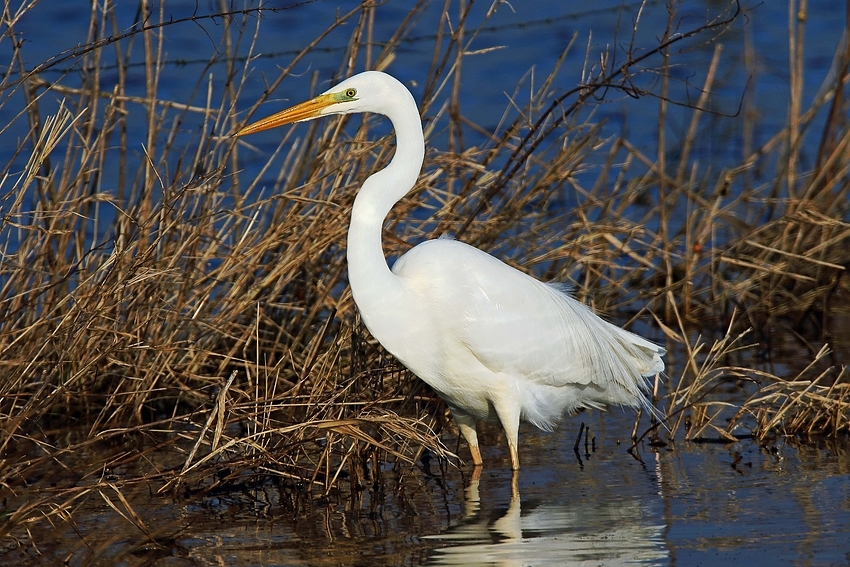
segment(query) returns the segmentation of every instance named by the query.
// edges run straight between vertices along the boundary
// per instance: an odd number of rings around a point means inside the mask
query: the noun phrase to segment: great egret
[[[381,72],[367,71],[349,78],[319,96],[247,126],[236,132],[239,136],[287,124],[319,118],[326,115],[372,112],[389,117],[396,135],[396,153],[388,166],[367,178],[355,199],[348,234],[348,274],[353,297],[366,326],[376,339],[404,365],[433,388],[448,405],[463,437],[468,442],[474,466],[482,465],[475,420],[500,420],[507,437],[513,470],[519,469],[518,430],[521,419],[549,431],[564,413],[583,408],[600,408],[607,404],[648,407],[646,377],[664,371],[663,348],[603,320],[563,288],[540,281],[467,244],[446,238],[422,242],[396,261],[391,271],[382,250],[382,225],[392,206],[414,187],[423,162],[425,146],[420,116],[413,96],[398,80]]]

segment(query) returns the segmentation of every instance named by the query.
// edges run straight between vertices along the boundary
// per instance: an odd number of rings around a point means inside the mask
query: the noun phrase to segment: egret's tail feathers
[[[624,341],[628,342],[633,347],[625,351],[631,353],[636,369],[642,376],[647,377],[664,372],[665,368],[665,364],[662,358],[666,353],[666,349],[655,344],[647,340],[640,336],[617,327],[619,333]]]
[[[640,384],[642,392],[637,400],[638,404],[631,404],[640,407],[652,415],[658,422],[665,423],[665,415],[654,406],[648,394],[651,387],[652,379],[663,373],[665,369],[665,364],[662,358],[666,353],[666,349],[638,335],[612,325],[620,339],[622,347],[619,352],[629,359],[623,363],[631,367],[644,378]]]

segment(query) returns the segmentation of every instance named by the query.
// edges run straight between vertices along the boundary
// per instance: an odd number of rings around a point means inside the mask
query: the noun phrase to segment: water
[[[79,502],[71,522],[32,526],[39,551],[3,540],[0,564],[39,564],[286,565],[622,565],[850,565],[850,446],[847,441],[775,439],[763,445],[747,439],[731,445],[678,443],[668,447],[640,446],[640,462],[625,451],[631,423],[628,415],[616,410],[607,414],[589,413],[566,421],[551,435],[522,427],[521,470],[514,494],[503,438],[494,427],[482,434],[486,467],[479,480],[471,479],[471,468],[422,463],[402,479],[387,473],[387,485],[352,496],[308,494],[286,483],[268,482],[243,491],[197,497],[152,495],[149,485],[127,493],[132,507],[156,534],[159,545],[136,548],[142,533],[94,492]],[[502,6],[471,48],[505,47],[466,58],[461,95],[465,117],[493,129],[517,83],[534,68],[539,82],[577,31],[577,42],[566,61],[558,88],[567,89],[579,82],[588,30],[593,30],[592,50],[612,42],[620,1],[598,1],[591,6],[565,7],[565,3],[536,0]],[[787,104],[786,3],[752,3],[752,11],[723,37],[722,77],[712,104],[733,114],[750,78],[742,61],[748,33],[757,56],[750,89],[759,121],[754,145],[772,136],[783,123]],[[239,112],[261,96],[266,80],[304,44],[355,2],[318,2],[265,16],[257,49],[266,56],[255,59]],[[214,21],[181,24],[166,32],[169,63],[165,68],[159,97],[198,104],[191,93],[203,65],[214,53],[222,32]],[[24,58],[30,66],[85,41],[86,12],[45,1],[17,26],[26,39]],[[844,29],[832,0],[809,1],[804,108],[828,77],[832,55]],[[319,89],[328,86],[339,66],[351,23],[330,35],[310,59],[301,62],[267,105],[268,113],[309,94],[311,71],[319,71]],[[657,101],[614,95],[596,110],[611,134],[628,127],[639,148],[654,148]],[[433,29],[441,3],[435,3],[416,24],[412,40],[403,44],[389,70],[410,85],[418,99],[432,56]],[[716,168],[741,154],[740,118],[710,116],[710,134],[699,139],[695,156]],[[691,45],[673,75],[699,84],[714,46]],[[4,143],[0,152],[5,163],[29,127],[6,106],[0,109]],[[394,32],[408,7],[392,0],[377,10],[379,41]],[[4,496],[3,514],[13,511],[8,505],[58,489],[48,474],[32,480],[27,492]],[[654,38],[667,13],[659,3],[648,3],[639,43]],[[597,448],[575,454],[572,445],[581,419],[589,423]],[[174,19],[213,7],[176,0],[167,4]],[[670,127],[673,142],[684,134],[687,113],[673,107]],[[689,20],[698,19],[718,2],[688,1]],[[141,147],[144,114],[139,111],[129,145]],[[211,67],[213,91],[219,94],[224,71],[221,65]],[[266,154],[275,147],[277,138],[272,135],[253,141]],[[143,70],[136,66],[130,85],[144,95]],[[480,20],[489,4],[478,4],[470,21]],[[59,80],[63,65],[44,74],[47,80]],[[132,25],[134,12],[121,13],[121,26]],[[60,97],[48,95],[43,104],[57,104]],[[102,86],[109,91],[110,74],[105,72]],[[119,507],[117,495],[100,489]],[[94,482],[94,474],[72,482]],[[690,93],[679,83],[677,97]],[[131,57],[142,57],[138,42]],[[196,128],[189,116],[184,130]],[[11,172],[24,166],[14,160]]]
[[[587,53],[592,61],[612,46],[627,47],[641,3],[601,0],[589,5],[571,5],[543,0],[532,0],[514,5],[501,4],[469,46],[469,51],[486,50],[464,60],[460,97],[463,116],[487,129],[494,130],[506,111],[512,114],[512,99],[522,105],[530,88],[539,86],[565,49],[568,53],[553,89],[563,92],[581,83]],[[753,115],[758,116],[753,143],[757,148],[784,125],[788,101],[787,2],[744,2],[745,13],[717,40],[725,47],[710,106],[724,115],[706,115],[709,135],[698,137],[693,156],[707,167],[741,162],[743,117],[736,115],[744,98],[749,98]],[[260,98],[270,80],[307,44],[341,16],[360,4],[351,0],[336,2],[313,2],[264,13],[254,52],[248,50],[251,28],[237,52],[244,57],[253,56],[238,112]],[[227,71],[223,60],[206,67],[222,48],[223,26],[214,19],[201,18],[164,27],[166,58],[158,93],[160,99],[205,106],[208,85],[214,102],[220,99]],[[85,42],[89,16],[83,11],[45,2],[37,4],[14,27],[23,41],[22,57],[29,69]],[[308,58],[300,60],[260,113],[265,114],[307,97],[314,72],[318,73],[318,89],[328,88],[341,72],[345,49],[356,21],[355,17],[325,36]],[[833,55],[841,40],[844,26],[832,0],[809,0],[806,26],[803,109],[807,107],[830,75]],[[654,97],[635,98],[611,90],[595,109],[595,120],[606,122],[606,134],[618,134],[627,129],[635,145],[651,154],[655,148],[658,102]],[[435,31],[443,3],[433,3],[417,19],[388,69],[421,97],[424,80],[434,56]],[[696,98],[715,45],[695,40],[675,45],[670,98],[685,103]],[[655,44],[666,24],[667,12],[662,1],[649,0],[641,12],[634,55]],[[408,3],[389,1],[376,10],[374,58],[408,14]],[[144,53],[140,36],[121,44],[130,63],[127,96],[145,97]],[[719,12],[726,2],[695,0],[682,3],[675,32],[695,28]],[[16,115],[15,105],[0,106],[0,122],[8,126],[0,159],[9,156],[30,127],[25,118]],[[218,4],[181,0],[166,2],[165,18],[177,20],[218,12]],[[667,130],[672,154],[686,131],[691,111],[671,104]],[[142,149],[147,120],[141,107],[131,106],[128,147]],[[54,81],[79,70],[73,57],[41,73],[46,81]],[[475,2],[467,23],[470,32],[484,21],[491,2]],[[135,22],[137,5],[129,4],[118,12],[118,32],[125,32]],[[186,144],[200,143],[192,134],[202,126],[201,117],[190,112],[185,119]],[[251,142],[268,153],[276,147],[278,138],[273,134],[254,138]],[[117,79],[117,70],[106,68],[101,75],[101,88],[108,92]],[[0,60],[8,61],[11,53],[9,40],[0,43]],[[40,102],[47,108],[61,100],[61,95],[49,94]],[[636,76],[638,84],[649,85],[657,78],[652,74]],[[745,65],[747,43],[752,42],[754,62]],[[257,173],[246,155],[247,175]],[[457,20],[457,5],[449,9],[453,23]],[[652,58],[643,65],[650,68],[660,62]],[[469,131],[470,143],[483,142]],[[359,68],[363,69],[365,55],[360,55]],[[15,163],[22,168],[25,155]]]
[[[388,471],[385,484],[347,497],[334,491],[326,496],[273,480],[239,490],[196,496],[185,494],[152,497],[149,486],[125,491],[132,506],[157,536],[158,545],[137,546],[143,534],[129,522],[118,517],[98,494],[82,499],[74,510],[74,526],[57,521],[54,529],[42,524],[32,533],[42,555],[37,558],[8,546],[0,555],[2,564],[56,564],[66,559],[69,566],[96,564],[217,565],[647,565],[670,566],[722,565],[848,565],[850,556],[850,441],[776,439],[761,445],[750,439],[731,444],[710,443],[640,448],[637,459],[626,452],[632,416],[617,410],[603,414],[590,412],[566,421],[552,434],[544,434],[524,425],[521,431],[521,462],[515,495],[503,438],[494,426],[483,429],[485,468],[477,481],[470,466],[456,468],[432,459],[400,478]],[[574,452],[575,437],[583,420],[596,444]],[[121,508],[119,500],[110,489],[99,489]]]
[[[485,21],[491,2],[475,2],[467,23],[468,34],[482,25],[467,49],[478,53],[464,59],[460,87],[460,111],[468,121],[495,132],[501,120],[516,116],[532,89],[539,87],[563,52],[568,53],[551,89],[560,94],[581,83],[587,64],[618,45],[618,60],[623,62],[638,12],[640,17],[633,55],[655,46],[668,16],[661,0],[636,1],[602,0],[586,6],[534,0],[515,5],[503,4]],[[685,41],[674,47],[669,98],[684,104],[696,100],[716,43],[724,45],[720,68],[708,105],[719,113],[703,115],[704,135],[697,136],[691,156],[697,178],[742,162],[742,154],[759,147],[784,127],[788,104],[787,6],[785,2],[744,3],[744,14],[713,42]],[[158,98],[199,107],[216,106],[224,96],[227,70],[222,20],[203,17],[219,10],[218,3],[168,0],[163,17],[179,23],[163,27],[165,56],[157,93]],[[296,6],[276,5],[262,17],[255,49],[249,49],[257,18],[250,17],[236,52],[239,66],[250,56],[245,85],[233,110],[241,120],[278,74],[301,50],[339,17],[360,4],[350,0],[342,2],[314,2]],[[24,64],[30,69],[45,61],[66,56],[87,40],[88,14],[53,3],[40,2],[14,24]],[[253,118],[271,113],[333,84],[343,73],[346,48],[357,21],[355,15],[323,38],[309,56],[295,63],[292,71]],[[627,131],[629,140],[649,157],[656,154],[659,101],[653,96],[635,98],[611,89],[599,103],[589,105],[578,119],[593,111],[593,121],[603,123],[602,136],[616,137]],[[842,39],[843,25],[831,0],[810,0],[805,39],[803,109],[807,108],[831,74],[832,58]],[[435,51],[435,30],[443,4],[434,2],[415,21],[387,70],[407,84],[420,101]],[[174,178],[174,171],[215,134],[200,112],[161,111],[164,125],[179,118],[181,126],[170,141],[164,127],[152,156],[163,178]],[[24,96],[19,89],[2,92],[10,98],[0,108],[0,161],[11,175],[4,187],[10,188],[29,157],[29,120],[20,112]],[[128,101],[126,121],[130,179],[146,159],[148,117],[144,105]],[[147,98],[142,36],[132,36],[119,43],[127,63],[127,97]],[[245,180],[254,178],[280,143],[278,131],[251,136],[252,150],[241,151],[239,173]],[[389,1],[375,12],[375,43],[370,64],[407,15],[408,3]],[[676,31],[694,30],[723,9],[724,1],[692,0],[681,5]],[[668,158],[674,163],[693,111],[671,103],[666,126]],[[74,84],[82,63],[70,56],[39,74],[45,81]],[[97,181],[104,192],[130,194],[130,187],[119,187],[119,159],[106,159]],[[575,176],[583,187],[594,186],[604,154],[591,154]],[[804,132],[804,166],[812,162],[825,112]],[[128,31],[138,19],[136,4],[118,4],[116,34]],[[118,80],[118,69],[107,65],[100,74],[100,89],[110,93]],[[55,112],[63,96],[50,90],[38,101],[44,113]],[[445,115],[437,121],[429,144],[446,149]],[[657,91],[657,74],[650,72],[635,76],[636,84]],[[93,243],[112,242],[98,234],[95,223],[80,221]],[[99,207],[100,227],[109,225],[115,212],[112,206]],[[0,237],[11,242],[6,253],[15,251],[17,233],[7,226]],[[769,179],[778,163],[767,162],[752,174]],[[470,128],[464,138],[467,144],[484,145],[486,140]],[[11,60],[11,41],[0,41],[0,60]],[[755,116],[752,140],[747,148],[744,123]],[[9,209],[14,199],[0,192],[0,209]],[[36,199],[26,198],[21,213],[37,208]],[[158,5],[152,3],[150,23],[159,21]],[[682,200],[673,217],[688,218]],[[657,56],[641,65],[650,69],[661,64]],[[573,206],[578,196],[564,195],[564,207]],[[449,8],[452,23],[457,21],[459,6]],[[367,65],[362,51],[356,64],[359,71]],[[373,130],[376,134],[389,131],[385,121]],[[633,164],[629,173],[639,177],[642,167]],[[432,118],[445,94],[427,114]],[[172,149],[165,157],[161,155],[168,143]],[[634,211],[638,223],[644,212]],[[26,213],[16,220],[28,222]],[[751,44],[751,61],[745,55]],[[274,185],[271,176],[263,184]]]

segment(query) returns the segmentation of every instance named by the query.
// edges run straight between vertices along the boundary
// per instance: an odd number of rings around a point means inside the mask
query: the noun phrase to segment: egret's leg
[[[520,417],[520,409],[515,399],[502,399],[500,400],[493,400],[493,405],[506,434],[510,453],[511,463],[512,470],[518,470],[520,467],[518,453],[518,433]]]
[[[511,439],[509,435],[508,440],[511,462],[511,466],[512,470],[516,471],[520,469],[517,445],[517,438]]]
[[[480,452],[479,447],[476,429],[475,419],[471,416],[462,411],[451,408],[453,416],[462,435],[468,443],[473,464],[476,468],[482,466],[483,462]]]

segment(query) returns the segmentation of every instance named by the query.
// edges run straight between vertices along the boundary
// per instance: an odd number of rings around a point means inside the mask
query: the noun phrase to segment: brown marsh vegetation
[[[336,119],[282,131],[278,151],[267,155],[226,135],[255,113],[266,97],[245,109],[255,39],[265,25],[256,8],[228,11],[223,1],[219,50],[197,77],[194,100],[165,100],[157,96],[167,33],[178,24],[160,7],[128,32],[120,30],[111,4],[93,4],[88,42],[31,68],[15,25],[28,8],[4,7],[2,41],[12,55],[0,85],[5,113],[29,129],[18,141],[4,125],[5,147],[16,147],[0,186],[0,472],[4,503],[0,533],[28,546],[27,530],[39,522],[74,522],[74,511],[83,499],[100,498],[149,537],[156,537],[124,495],[141,490],[189,496],[272,476],[303,491],[355,491],[379,481],[389,466],[408,473],[423,451],[452,456],[438,436],[446,418],[443,404],[382,351],[358,324],[345,276],[344,242],[350,205],[361,182],[392,155],[393,138],[372,133],[378,119]],[[448,232],[544,279],[574,281],[577,296],[626,325],[641,323],[669,346],[668,376],[657,385],[656,405],[670,428],[650,431],[668,440],[792,434],[839,434],[850,429],[850,379],[830,346],[831,335],[850,323],[850,229],[846,82],[850,76],[850,44],[836,50],[834,71],[810,107],[801,106],[804,18],[789,23],[791,104],[785,126],[759,147],[745,147],[737,166],[715,171],[698,168],[691,152],[712,109],[712,87],[723,64],[722,35],[743,16],[734,1],[685,30],[674,12],[652,46],[624,43],[600,54],[589,50],[580,85],[549,68],[519,109],[509,107],[496,132],[466,119],[458,86],[482,21],[466,21],[471,4],[448,4],[432,45],[434,62],[422,80],[421,108],[431,143],[417,189],[394,209],[387,226],[385,250],[395,256],[423,239]],[[392,70],[398,49],[425,4],[416,5],[391,39],[373,43],[375,6],[366,3],[332,24],[349,26],[350,40],[339,77],[367,68]],[[602,99],[625,94],[658,101],[659,141],[656,153],[644,153],[626,136],[605,138],[590,109]],[[702,73],[698,99],[688,101],[690,122],[675,154],[663,126],[670,105],[668,67],[695,45],[713,44],[715,57]],[[802,370],[775,372],[757,356],[778,330],[798,336]],[[128,50],[143,50],[145,95],[134,92],[126,62]],[[309,56],[321,36],[281,66],[265,92],[282,89],[295,64]],[[126,145],[132,125],[145,124],[143,154]],[[226,69],[221,97],[212,97],[209,68]],[[48,82],[43,71],[60,64],[70,71]],[[820,123],[817,149],[800,143]],[[741,93],[739,120],[749,121],[746,93]],[[580,50],[588,38],[577,36],[567,49]],[[472,132],[487,142],[471,146],[465,139]],[[239,172],[261,158],[251,177]],[[114,81],[103,81],[105,68],[114,69]],[[203,125],[187,137],[186,123]]]

